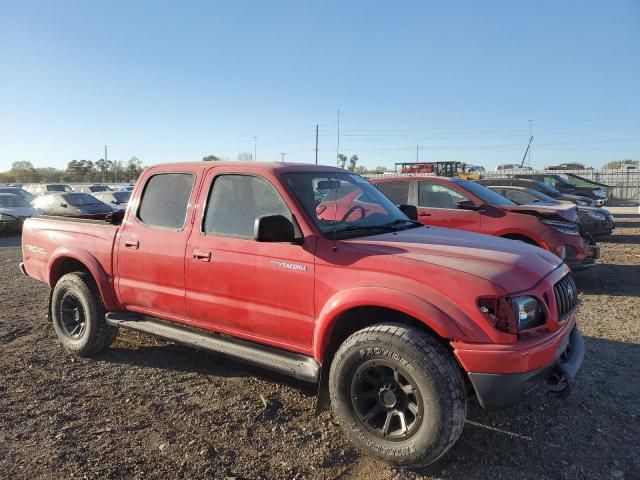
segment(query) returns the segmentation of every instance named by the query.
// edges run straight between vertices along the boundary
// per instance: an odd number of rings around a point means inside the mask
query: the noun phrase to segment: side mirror
[[[417,221],[418,219],[418,212],[417,207],[413,205],[403,204],[398,206],[399,209],[411,220]]]
[[[256,218],[254,224],[254,240],[261,242],[286,242],[293,243],[296,241],[293,222],[281,215],[265,215]]]
[[[65,203],[60,203],[60,205],[59,206],[63,208],[67,208],[69,206]]]
[[[468,210],[478,210],[479,208],[473,201],[469,200],[461,200],[456,203],[457,209]]]

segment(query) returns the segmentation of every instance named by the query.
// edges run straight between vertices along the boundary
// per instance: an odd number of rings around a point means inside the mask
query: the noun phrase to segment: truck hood
[[[559,219],[571,222],[577,222],[577,210],[575,205],[562,204],[547,202],[537,202],[521,205],[503,205],[498,208],[508,211],[518,213],[534,215],[540,217],[555,217]]]
[[[531,288],[544,277],[562,264],[562,260],[546,250],[518,241],[480,234],[438,227],[420,227],[396,232],[347,240],[343,241],[357,248],[378,255],[394,255],[420,262],[440,266],[479,277],[499,286],[508,293],[513,293]]]

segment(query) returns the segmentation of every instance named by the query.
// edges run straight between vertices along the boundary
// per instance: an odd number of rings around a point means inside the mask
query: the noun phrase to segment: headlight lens
[[[602,198],[606,197],[606,193],[601,189],[595,189],[592,191],[595,196]]]
[[[562,233],[570,235],[578,235],[580,234],[579,230],[578,225],[574,223],[554,220],[544,219],[540,219],[541,223],[542,223]]]
[[[605,215],[602,214],[598,212],[589,211],[588,213],[587,211],[587,215],[594,219],[598,220],[603,221],[606,219]]]
[[[536,327],[544,323],[545,317],[541,307],[536,298],[528,296],[510,298],[513,309],[518,331],[520,331]]]

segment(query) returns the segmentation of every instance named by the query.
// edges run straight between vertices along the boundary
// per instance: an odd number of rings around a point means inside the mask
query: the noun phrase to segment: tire
[[[51,316],[55,332],[63,346],[69,353],[79,356],[87,357],[93,355],[106,348],[113,342],[117,335],[118,329],[108,324],[105,319],[105,308],[100,295],[92,278],[87,272],[68,273],[60,278],[53,289],[51,300]]]
[[[341,345],[335,355],[330,369],[329,388],[333,411],[346,435],[365,453],[399,467],[421,467],[434,462],[448,451],[460,436],[466,417],[466,390],[462,374],[451,355],[436,339],[416,329],[398,324],[377,324],[354,333]]]

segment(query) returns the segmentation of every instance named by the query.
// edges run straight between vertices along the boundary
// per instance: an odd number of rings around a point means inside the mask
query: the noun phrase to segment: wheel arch
[[[66,248],[62,248],[57,250],[51,258],[49,262],[48,273],[49,271],[48,283],[52,290],[61,277],[69,273],[78,272],[84,272],[89,274],[96,285],[107,310],[114,310],[118,309],[117,302],[114,295],[111,280],[98,260],[88,252],[80,250],[74,250]]]
[[[374,324],[389,321],[411,325],[426,332],[448,344],[451,339],[465,338],[465,332],[444,312],[425,300],[406,293],[390,289],[371,287],[360,287],[339,292],[323,308],[315,325],[313,343],[313,357],[321,363],[331,355],[329,347],[334,346],[356,331]]]

